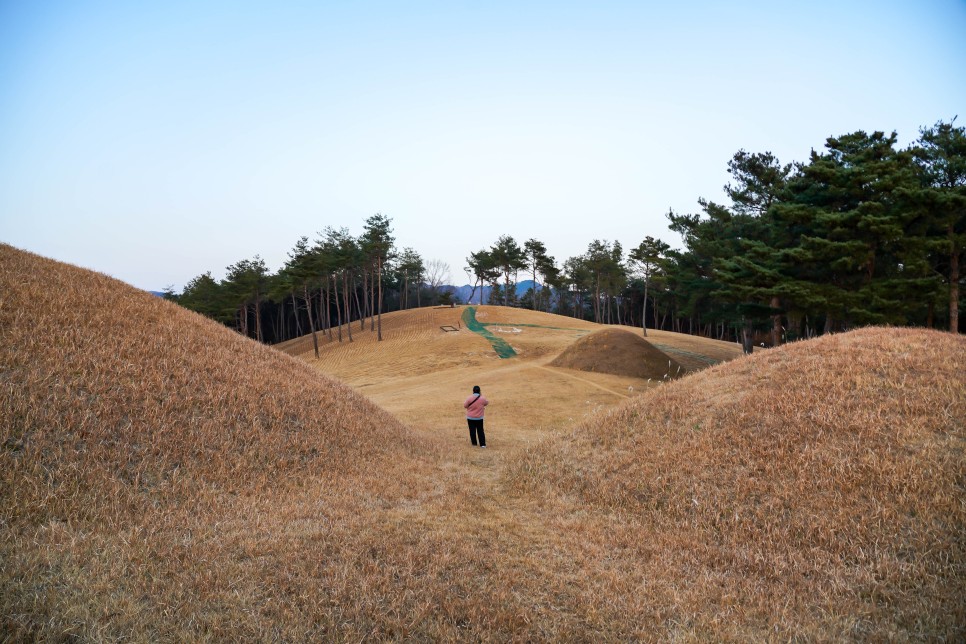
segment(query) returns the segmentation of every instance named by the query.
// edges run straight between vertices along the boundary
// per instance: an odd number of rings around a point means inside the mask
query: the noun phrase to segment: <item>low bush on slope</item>
[[[534,447],[509,467],[509,482],[520,494],[541,496],[554,516],[580,515],[581,540],[603,550],[621,571],[618,598],[636,589],[636,601],[625,608],[663,619],[668,634],[722,637],[780,637],[962,638],[966,633],[966,384],[966,338],[923,330],[870,328],[762,352],[667,385],[577,428],[568,439]]]

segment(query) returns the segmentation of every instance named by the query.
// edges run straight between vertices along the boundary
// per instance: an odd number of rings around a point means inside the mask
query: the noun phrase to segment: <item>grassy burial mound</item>
[[[325,635],[354,611],[367,612],[351,590],[353,548],[369,547],[357,535],[378,519],[380,508],[421,492],[400,472],[420,469],[409,453],[422,445],[406,427],[359,395],[305,365],[172,304],[107,277],[0,245],[0,622],[0,630],[15,639],[80,637],[86,639],[190,640],[204,637],[295,638]],[[311,620],[298,620],[315,593],[340,611],[314,610]]]
[[[330,344],[312,367],[112,279],[0,246],[0,632],[11,640],[302,641],[403,639],[424,641],[571,640],[964,639],[966,535],[966,387],[959,372],[966,361],[966,339],[927,331],[869,329],[761,352],[661,386],[540,443],[528,440],[532,421],[586,397],[560,394],[569,384],[615,376],[567,375],[542,365],[596,325],[531,316],[517,309],[478,307],[482,324],[519,324],[519,360],[499,360],[479,334],[440,332],[442,311],[423,310],[386,316],[387,341],[379,344],[370,331],[343,345]],[[390,399],[404,367],[413,422],[432,414],[438,399],[461,422],[462,374],[495,376],[492,450],[469,450],[464,432],[412,431],[346,387],[317,373],[320,365]],[[655,341],[689,353],[727,359],[735,347],[655,332]],[[541,391],[525,386],[539,372]]]
[[[579,339],[550,363],[551,366],[646,379],[658,380],[683,375],[684,370],[677,362],[651,344],[641,336],[623,329],[604,329]]]
[[[659,633],[703,639],[934,639],[952,641],[966,638],[966,456],[966,338],[932,331],[871,328],[790,345],[718,366],[655,390],[577,428],[568,440],[548,442],[530,450],[509,468],[511,482],[521,494],[543,496],[551,527],[595,548],[584,548],[587,570],[617,570],[610,585],[611,610],[656,626]]]

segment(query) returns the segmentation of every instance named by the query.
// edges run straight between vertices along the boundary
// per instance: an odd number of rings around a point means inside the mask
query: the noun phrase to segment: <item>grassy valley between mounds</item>
[[[106,277],[0,245],[0,629],[8,639],[180,641],[187,640],[562,640],[963,639],[966,635],[966,384],[966,339],[928,330],[870,328],[743,356],[733,344],[649,330],[644,350],[681,365],[687,376],[662,384],[635,372],[602,373],[591,364],[614,345],[601,325],[529,311],[483,306],[473,311],[478,324],[513,348],[513,358],[498,358],[488,338],[461,324],[462,309],[424,309],[383,315],[383,343],[356,323],[353,343],[323,337],[318,361],[306,337],[275,349],[258,345],[208,320]],[[493,402],[487,413],[488,450],[470,449],[460,402],[476,383]],[[623,328],[619,340],[640,348],[640,330]],[[553,364],[560,355],[582,358],[563,367]]]

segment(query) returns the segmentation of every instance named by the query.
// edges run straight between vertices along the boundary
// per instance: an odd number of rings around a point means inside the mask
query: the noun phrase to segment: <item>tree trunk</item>
[[[477,286],[478,283],[479,285],[479,279],[477,279],[474,283],[473,287],[472,287],[470,296],[469,296],[467,304],[472,304],[472,300],[476,292]]]
[[[297,338],[303,336],[300,321],[300,319],[295,292],[294,289],[291,294],[293,305],[293,311],[295,318]]]
[[[643,336],[647,337],[646,315],[647,309],[648,293],[649,281],[646,277],[645,279],[644,300],[643,304],[642,315],[642,322]]]
[[[331,278],[333,286],[332,287],[335,297],[334,297],[337,315],[338,335],[338,341],[342,343],[342,319],[339,298],[339,292],[336,274],[332,274]]]
[[[362,314],[362,329],[366,328],[365,318],[372,319],[372,309],[369,308],[369,292],[372,288],[372,277],[369,273],[369,269],[363,268],[362,271],[362,307],[364,311]],[[358,299],[358,292],[356,295]]]
[[[600,307],[599,302],[599,280],[594,286],[594,294],[593,309],[594,321],[598,323],[600,322],[599,315],[599,311]]]
[[[330,278],[326,277],[320,290],[319,315],[320,324],[319,325],[320,330],[327,334],[329,341],[332,342],[331,322],[329,312],[329,298],[328,291]]]
[[[357,289],[353,289],[352,292],[360,318],[360,331],[365,331],[365,313],[362,306],[360,302],[358,291]],[[365,293],[363,293],[362,301],[365,302]]]
[[[504,306],[508,306],[509,282],[509,272],[506,272],[505,275],[504,292],[503,294]]]
[[[276,317],[277,322],[275,328],[274,337],[274,341],[277,342],[283,341],[283,329],[285,313],[284,309],[285,307],[285,302],[283,298],[280,303],[278,313]]]
[[[782,314],[774,314],[772,317],[773,322],[772,329],[772,346],[777,347],[781,342],[781,331],[782,327],[781,322]],[[771,309],[778,309],[781,303],[779,298],[777,296],[772,296],[770,303]]]
[[[743,352],[746,354],[752,354],[754,346],[753,345],[753,327],[750,319],[743,319],[742,338],[742,342]]]
[[[953,239],[954,229],[951,223],[948,230],[952,243],[952,251],[950,257],[950,287],[949,304],[950,332],[958,335],[959,329],[959,311],[958,307],[960,291],[959,289],[960,271],[960,250]]]
[[[349,342],[353,342],[353,339],[351,331],[351,317],[349,289],[349,278],[348,271],[343,272],[343,298],[347,333]]]
[[[382,341],[381,324],[382,292],[382,282],[381,269],[382,265],[381,260],[381,256],[378,259],[378,298],[377,307],[378,315],[378,336],[377,334],[378,341]]]
[[[263,342],[263,334],[261,320],[261,309],[260,305],[261,301],[261,297],[258,295],[256,295],[255,306],[255,313],[256,335],[258,342]]]
[[[370,326],[370,332],[375,331],[375,322],[376,284],[370,282],[369,294],[370,300],[369,304]],[[377,276],[373,275],[373,279]]]
[[[319,348],[313,316],[311,298],[310,298],[307,286],[304,286],[304,293],[306,301],[309,321],[313,343],[314,352],[317,359],[319,358]]]
[[[537,294],[536,271],[536,262],[535,260],[533,266],[532,279],[533,299],[533,310],[536,311],[537,309]]]

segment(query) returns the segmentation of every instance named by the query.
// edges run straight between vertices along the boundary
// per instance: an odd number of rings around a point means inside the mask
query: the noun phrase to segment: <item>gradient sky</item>
[[[207,270],[220,280],[229,264],[260,254],[274,272],[298,239],[334,225],[358,235],[366,218],[379,211],[392,219],[398,246],[450,264],[451,283],[465,284],[465,256],[504,235],[542,240],[559,262],[583,252],[594,238],[620,241],[627,250],[649,235],[679,246],[664,217],[668,209],[695,213],[699,196],[721,201],[728,159],[738,150],[771,151],[783,162],[802,161],[828,137],[858,130],[896,132],[903,147],[918,137],[918,128],[966,114],[966,2],[959,0],[764,2],[265,2],[44,2],[0,0],[0,241],[49,257],[99,271],[145,289],[176,288]]]

